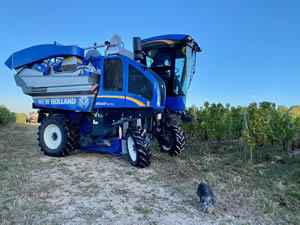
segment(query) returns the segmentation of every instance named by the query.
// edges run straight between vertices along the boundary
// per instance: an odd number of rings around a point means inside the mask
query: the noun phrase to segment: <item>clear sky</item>
[[[1,2],[0,9],[0,104],[6,105],[10,110],[18,112],[28,112],[31,108],[31,98],[23,94],[21,89],[15,85],[12,72],[3,64],[11,53],[33,45],[57,42],[68,45],[75,44],[84,47],[89,46],[96,42],[101,45],[105,40],[109,40],[113,34],[119,34],[128,49],[132,50],[132,36],[139,36],[145,38],[158,35],[175,33],[190,34],[196,40],[204,51],[198,55],[196,72],[187,97],[188,105],[195,104],[200,107],[206,101],[218,103],[247,106],[250,102],[270,101],[280,105],[291,106],[300,104],[300,1],[296,0],[191,0],[174,0],[170,1],[158,0],[145,1],[141,0],[135,1],[93,1],[87,0],[75,1],[53,0],[49,1],[11,0]]]

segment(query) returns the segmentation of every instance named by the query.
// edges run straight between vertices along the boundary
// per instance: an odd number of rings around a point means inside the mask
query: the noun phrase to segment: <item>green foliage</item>
[[[247,142],[247,144],[251,149],[255,147],[255,143],[254,139],[250,137],[249,130],[250,129],[244,129],[242,132],[242,139],[246,144]]]
[[[215,140],[219,141],[237,139],[241,136],[243,125],[242,123],[243,121],[242,117],[243,109],[242,107],[231,107],[227,103],[225,107],[221,104],[211,104],[211,105],[207,102],[205,102],[203,107],[198,108],[194,105],[190,107],[187,111],[193,114],[195,118],[195,122],[188,124],[182,124],[182,126],[188,136],[192,136],[203,141]]]
[[[9,111],[5,106],[1,105],[0,106],[0,125],[4,126],[10,123],[16,122],[16,113],[12,112]]]
[[[272,140],[278,143],[282,143],[285,140],[291,140],[296,136],[298,131],[299,131],[299,119],[294,120],[290,115],[289,113],[282,114],[278,113],[274,113],[272,118],[271,123]]]
[[[283,144],[285,150],[287,150],[289,141],[293,140],[300,131],[300,117],[295,117],[291,115],[291,109],[289,112],[286,107],[281,106],[276,109],[275,104],[270,102],[252,103],[247,107],[231,107],[227,103],[225,107],[221,104],[210,104],[206,101],[203,107],[198,108],[194,105],[187,110],[187,111],[195,116],[195,120],[194,123],[188,124],[183,124],[183,128],[188,137],[192,137],[203,142],[208,141],[227,141],[241,139],[251,148],[256,148],[260,149],[264,146],[275,143],[279,144]],[[248,129],[243,129],[243,113],[246,113],[247,117]]]
[[[10,122],[15,123],[16,121],[16,117],[17,113],[13,112],[11,112],[10,118],[11,116],[10,121]]]
[[[233,107],[232,106],[229,112],[227,112],[231,118],[232,122],[231,127],[231,137],[236,138],[240,136],[242,134],[240,133],[243,129],[243,120],[242,115],[243,111],[242,107],[238,106],[237,108]]]
[[[270,123],[272,116],[275,111],[275,106],[273,103],[267,102],[263,102],[259,104],[259,107],[256,106],[256,104],[251,105],[250,113],[248,114],[251,114],[251,123],[250,130],[251,128],[251,133],[255,141],[256,145],[260,147],[266,144],[270,140],[271,130]]]

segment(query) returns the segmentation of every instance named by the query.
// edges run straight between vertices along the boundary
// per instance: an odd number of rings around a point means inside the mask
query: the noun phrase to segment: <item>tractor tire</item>
[[[150,147],[150,139],[146,136],[146,132],[145,132],[141,129],[129,129],[127,130],[126,139],[126,143],[129,161],[133,166],[137,167],[144,168],[150,165],[152,160],[152,153]]]
[[[68,155],[75,150],[79,143],[79,139],[78,137],[79,133],[77,127],[74,122],[63,116],[58,114],[53,114],[43,119],[41,124],[38,129],[38,138],[39,144],[41,148],[45,155],[56,157],[60,157]]]
[[[184,149],[185,143],[185,137],[184,133],[179,126],[177,127],[169,126],[171,127],[167,127],[164,129],[164,133],[160,134],[158,141],[159,141],[160,149],[161,152],[168,153],[170,156],[175,157],[181,154],[181,153]]]

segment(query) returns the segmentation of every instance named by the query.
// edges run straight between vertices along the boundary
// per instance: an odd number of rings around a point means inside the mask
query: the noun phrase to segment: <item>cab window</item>
[[[171,74],[171,63],[170,52],[170,48],[162,47],[164,48],[157,48],[145,51],[146,55],[146,65],[154,71],[161,77],[164,79],[169,79]]]
[[[117,58],[112,58],[110,59],[105,59],[104,62],[104,80],[103,89],[106,91],[122,91],[123,89],[123,65],[121,59]]]
[[[131,65],[129,65],[128,84],[128,92],[133,94],[138,95],[145,98],[150,101],[152,101],[153,91],[153,87],[151,81],[140,71]]]

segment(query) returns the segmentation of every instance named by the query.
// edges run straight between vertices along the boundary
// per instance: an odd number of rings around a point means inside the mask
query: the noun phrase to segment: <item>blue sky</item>
[[[1,78],[0,87],[0,104],[7,105],[10,110],[18,112],[27,112],[31,110],[31,98],[23,94],[21,89],[15,85],[12,72],[3,64],[11,53],[33,45],[57,42],[64,44],[77,44],[83,47],[89,46],[96,42],[101,45],[105,40],[109,40],[113,34],[119,34],[128,49],[132,50],[132,36],[138,36],[145,38],[158,35],[176,33],[191,34],[204,51],[198,55],[196,72],[187,97],[187,104],[201,106],[206,101],[220,103],[229,103],[235,106],[239,105],[246,106],[251,102],[272,101],[279,105],[291,106],[300,104],[300,1],[294,0],[281,1],[277,0],[212,0],[166,1],[160,0],[140,1],[65,1],[61,0],[41,1],[12,1],[1,1],[0,12],[0,74]]]

